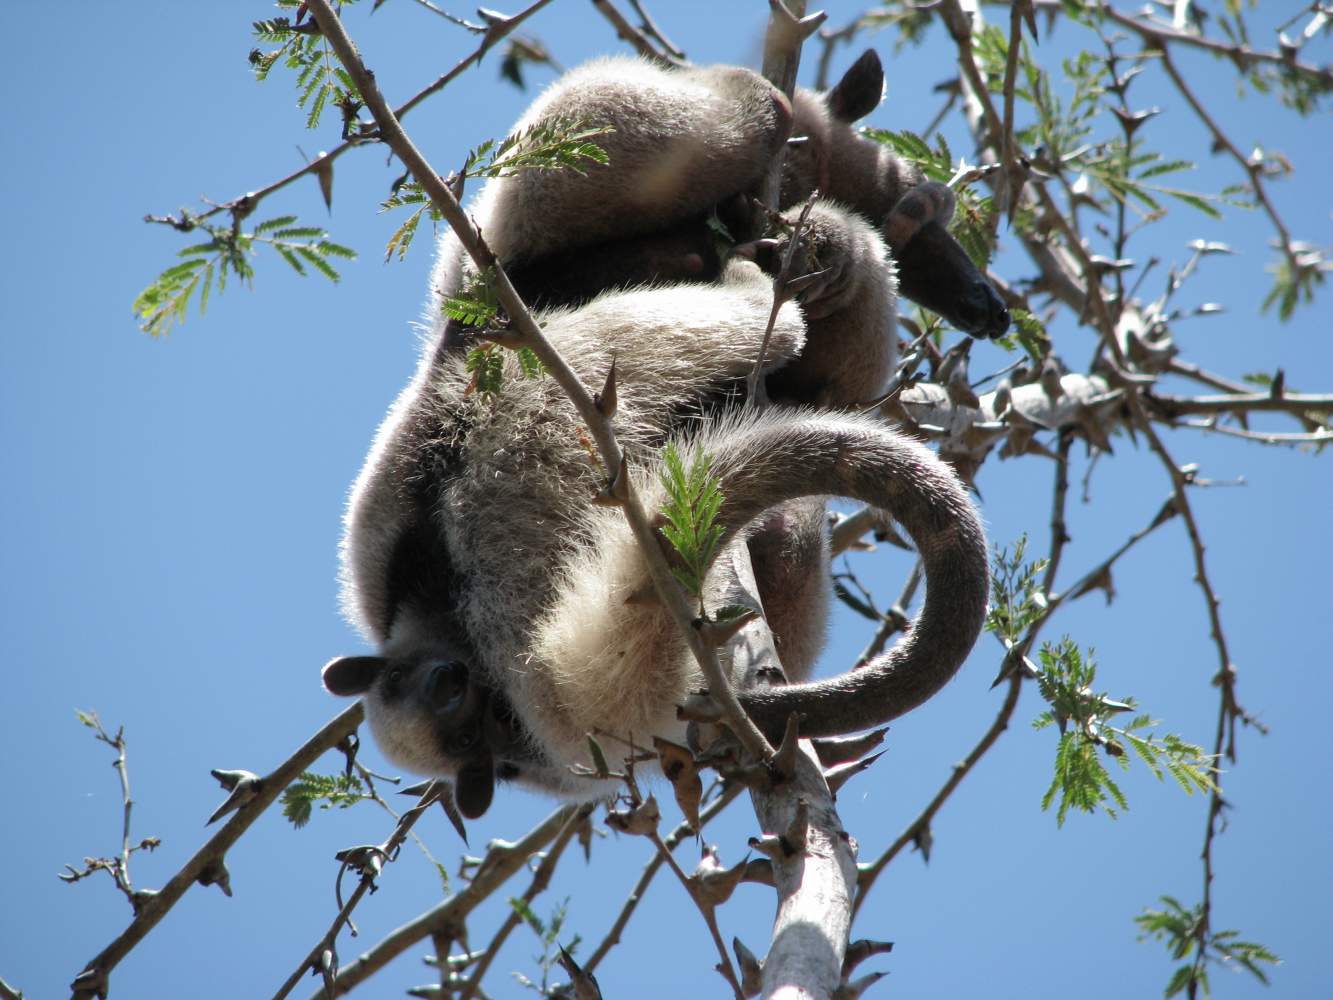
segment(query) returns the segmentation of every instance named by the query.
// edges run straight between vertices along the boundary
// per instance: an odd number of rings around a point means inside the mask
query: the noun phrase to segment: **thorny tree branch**
[[[528,887],[521,896],[523,903],[530,905],[535,898],[546,890],[557,865],[577,828],[587,821],[596,804],[588,803],[579,807],[569,820],[542,859]],[[486,950],[478,959],[466,984],[459,995],[459,1000],[470,1000],[477,995],[482,980],[507,938],[523,919],[512,906],[506,920],[495,934]],[[445,955],[436,953],[442,969],[446,969]]]
[[[1283,412],[1295,415],[1333,413],[1333,395],[1282,393],[1240,393],[1224,395],[1185,397],[1153,392],[1144,396],[1145,404],[1163,419],[1170,420],[1183,415],[1259,412]]]
[[[1191,107],[1198,119],[1212,134],[1215,146],[1225,150],[1244,170],[1254,193],[1278,233],[1282,251],[1294,275],[1299,274],[1311,266],[1298,252],[1290,233],[1269,196],[1264,177],[1264,159],[1257,157],[1248,157],[1237,148],[1206,109],[1177,69],[1168,48],[1164,47],[1159,50],[1163,67],[1178,91]]]
[[[549,342],[475,224],[466,216],[450,188],[421,155],[404,131],[327,0],[310,0],[309,7],[380,127],[380,138],[394,151],[446,219],[479,269],[494,268],[498,297],[522,345],[530,348],[569,398],[595,440],[609,474],[608,497],[621,506],[644,557],[657,592],[700,665],[711,694],[721,708],[726,724],[749,751],[764,760],[773,753],[763,736],[744,711],[730,687],[715,648],[704,637],[702,630],[694,626],[694,612],[671,574],[651,523],[636,495],[610,417],[601,410],[573,370]]]
[[[1217,761],[1223,753],[1232,761],[1236,760],[1235,725],[1237,720],[1252,722],[1236,700],[1235,690],[1237,670],[1231,659],[1219,611],[1220,604],[1205,565],[1203,540],[1186,493],[1191,478],[1178,466],[1149,422],[1143,420],[1143,429],[1153,451],[1159,456],[1172,482],[1176,511],[1184,518],[1195,564],[1195,579],[1204,597],[1220,668],[1212,681],[1219,691],[1219,706],[1213,753]],[[1222,773],[1218,770],[1214,777],[1201,856],[1203,883],[1199,920],[1195,928],[1196,943],[1191,984],[1197,983],[1209,957],[1213,873],[1212,850],[1224,805]]]
[[[1221,665],[1214,682],[1221,692],[1214,752],[1220,757],[1224,749],[1234,760],[1236,719],[1250,721],[1235,700],[1235,665],[1231,662],[1218,610],[1219,603],[1205,568],[1202,539],[1184,491],[1189,479],[1166,450],[1152,423],[1151,408],[1172,406],[1171,397],[1150,396],[1133,378],[1121,378],[1132,425],[1143,433],[1171,477],[1174,513],[1184,516],[1194,555],[1197,582],[1203,592]],[[1114,323],[1099,288],[1097,272],[1081,242],[1040,182],[1034,182],[1043,210],[1066,231],[1067,247],[1088,282],[1087,302],[1104,344],[1111,352],[1121,373],[1130,371],[1114,333]],[[1240,163],[1252,180],[1255,192],[1281,236],[1282,249],[1294,271],[1302,266],[1286,229],[1268,199],[1261,177],[1262,163],[1246,159],[1216,125],[1175,68],[1167,46],[1159,45],[1163,66],[1182,95],[1222,148]],[[1212,847],[1224,801],[1220,776],[1212,793],[1202,855],[1204,883],[1201,917],[1196,929],[1195,981],[1206,960],[1211,915]],[[970,23],[956,0],[946,0],[940,9],[959,48],[961,67],[992,130],[997,117],[982,81],[970,48]],[[1252,394],[1179,400],[1177,412],[1221,412],[1250,409],[1301,412],[1303,399],[1293,403],[1280,392],[1267,395]],[[1059,605],[1055,597],[1033,628],[1039,627]],[[1329,400],[1316,398],[1310,409],[1323,415]],[[1140,535],[1156,528],[1161,518]],[[995,146],[993,132],[986,144]],[[1077,594],[1081,588],[1077,586],[1066,592]],[[921,830],[915,823],[909,835]]]
[[[209,884],[227,879],[224,859],[227,851],[295,778],[310,767],[318,757],[345,739],[363,721],[363,708],[359,702],[345,710],[326,725],[272,772],[260,779],[251,799],[239,807],[235,814],[162,888],[142,902],[128,928],[88,963],[72,984],[75,1000],[106,994],[110,972],[171,909],[194,883]]]
[[[720,959],[716,968],[731,988],[737,1000],[745,1000],[745,995],[717,924],[715,907],[706,901],[696,889],[694,884],[678,863],[672,851],[663,840],[656,829],[649,831],[647,835],[656,848],[658,855],[677,878],[704,920]]]
[[[336,963],[337,950],[336,946],[337,936],[343,927],[351,924],[351,914],[365,895],[374,888],[374,880],[383,862],[396,860],[400,848],[414,825],[427,809],[437,802],[441,793],[439,783],[433,783],[413,807],[403,814],[387,841],[369,851],[374,863],[361,867],[361,879],[353,893],[339,911],[331,925],[299,965],[274,995],[274,1000],[282,1000],[292,992],[306,973],[311,970],[319,972],[324,969],[323,956],[328,953],[331,963]],[[351,866],[349,861],[344,861],[338,879]]]
[[[1231,60],[1242,72],[1254,63],[1268,63],[1287,71],[1300,74],[1326,87],[1333,88],[1333,67],[1308,65],[1296,59],[1294,49],[1289,52],[1275,52],[1256,50],[1244,45],[1211,39],[1197,33],[1176,29],[1160,21],[1131,17],[1117,10],[1109,4],[1103,4],[1101,10],[1104,15],[1117,24],[1133,31],[1154,48],[1165,50],[1170,43],[1202,49]]]
[[[649,885],[665,862],[665,852],[658,847],[649,859],[612,925],[601,942],[584,964],[585,971],[592,973],[613,947],[619,943],[621,935],[642,899]],[[728,784],[700,813],[701,825],[705,825],[738,797],[743,789],[741,784],[733,782]],[[685,839],[700,834],[687,821],[683,821],[662,841],[666,851],[671,853]]]
[[[308,175],[318,175],[331,169],[334,161],[353,147],[365,144],[367,137],[358,135],[346,140],[284,177],[261,188],[215,206],[201,213],[178,218],[174,216],[146,216],[144,221],[170,225],[179,229],[191,229],[195,223],[227,211],[239,216],[248,215],[266,197]],[[444,74],[393,111],[396,118],[400,119],[429,97],[437,93],[474,64],[479,64],[484,55],[498,42],[518,28],[528,18],[553,1],[537,0],[523,11],[509,17],[494,16],[487,21],[484,37],[476,49]]]
[[[127,745],[124,736],[124,727],[119,727],[114,738],[107,733],[96,712],[80,713],[80,720],[95,731],[95,738],[111,747],[117,755],[113,765],[117,771],[122,792],[122,843],[120,856],[113,858],[85,858],[85,868],[80,870],[66,864],[67,872],[58,876],[62,881],[73,883],[91,875],[98,870],[106,871],[113,879],[116,886],[126,897],[135,911],[148,899],[152,898],[152,892],[135,893],[129,867],[131,853],[140,850],[153,850],[160,844],[156,837],[145,838],[138,846],[130,843],[131,817],[134,803],[131,797],[126,760]]]
[[[467,887],[389,934],[370,949],[336,971],[332,996],[344,995],[417,943],[436,934],[454,940],[465,939],[466,917],[487,899],[535,854],[554,841],[565,841],[576,832],[585,806],[566,805],[557,809],[517,842],[491,841],[486,854]],[[315,1000],[331,996],[322,988],[311,996]],[[443,964],[446,956],[436,955]]]
[[[593,7],[616,29],[618,37],[627,42],[641,55],[664,66],[677,66],[683,64],[683,54],[668,48],[665,39],[651,26],[651,22],[640,12],[645,19],[645,30],[636,29],[614,5],[610,0],[592,0]],[[660,49],[652,38],[656,39],[664,46]]]

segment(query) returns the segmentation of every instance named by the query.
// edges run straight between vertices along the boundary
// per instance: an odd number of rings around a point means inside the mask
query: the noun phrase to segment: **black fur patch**
[[[382,624],[382,634],[387,636],[398,613],[407,604],[436,608],[448,608],[457,604],[458,582],[446,544],[423,512],[397,537],[387,569],[387,596],[386,619]]]

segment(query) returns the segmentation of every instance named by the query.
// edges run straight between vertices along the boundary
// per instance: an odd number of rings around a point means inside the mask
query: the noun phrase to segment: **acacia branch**
[[[1213,753],[1214,760],[1220,760],[1224,750],[1230,760],[1235,761],[1235,720],[1246,717],[1235,698],[1237,670],[1231,659],[1220,615],[1220,602],[1207,571],[1202,537],[1186,492],[1190,479],[1174,460],[1149,422],[1145,420],[1140,423],[1153,452],[1158,455],[1171,480],[1176,510],[1184,519],[1195,565],[1195,579],[1204,597],[1210,624],[1211,636],[1218,655],[1219,669],[1212,679],[1219,692],[1219,705]],[[1219,770],[1214,773],[1201,857],[1203,886],[1199,920],[1195,929],[1194,981],[1198,980],[1207,959],[1210,935],[1213,873],[1212,851],[1224,802],[1222,776]]]
[[[156,925],[195,882],[205,878],[207,885],[225,876],[224,860],[226,853],[258,817],[263,814],[287,786],[325,752],[333,748],[354,731],[363,719],[363,707],[359,701],[345,710],[328,723],[271,773],[260,779],[254,794],[221,829],[214,834],[158,892],[146,896],[127,929],[90,961],[71,985],[76,1000],[106,995],[110,972]]]
[[[320,971],[321,956],[327,951],[336,955],[336,939],[342,928],[351,922],[351,914],[365,895],[375,887],[374,876],[377,870],[363,870],[360,881],[352,894],[341,908],[330,926],[299,965],[274,995],[274,1000],[286,998],[309,970]],[[433,783],[414,806],[402,815],[387,841],[377,849],[381,860],[395,861],[399,849],[414,825],[427,809],[438,801],[440,794],[438,784]],[[350,866],[344,861],[343,870]]]
[[[146,216],[145,221],[167,224],[179,228],[192,228],[190,223],[204,220],[223,212],[251,212],[266,197],[308,175],[316,175],[331,168],[334,161],[353,147],[365,144],[365,137],[358,136],[343,141],[332,149],[317,156],[302,167],[259,189],[234,198],[186,220],[168,216],[162,217]],[[487,21],[484,37],[477,48],[458,63],[395,110],[394,115],[400,119],[429,97],[441,90],[474,64],[478,64],[488,50],[553,0],[537,0],[523,11],[509,17],[495,16]]]
[[[579,814],[586,806],[566,805],[557,809],[517,842],[493,841],[471,881],[463,890],[393,931],[356,959],[338,968],[333,978],[334,985],[333,996],[346,994],[418,942],[438,934],[454,939],[462,937],[467,916],[493,894],[537,852],[558,837],[572,835],[580,821]],[[312,995],[312,1000],[329,997],[322,987]],[[446,959],[436,956],[443,964]]]
[[[1288,229],[1268,195],[1267,187],[1263,179],[1263,160],[1245,156],[1232,142],[1216,122],[1175,67],[1169,48],[1161,47],[1160,52],[1163,66],[1176,88],[1191,107],[1197,117],[1213,136],[1215,146],[1222,148],[1238,163],[1248,176],[1256,197],[1278,233],[1282,249],[1294,276],[1308,269],[1306,265],[1301,261]]]
[[[1022,686],[1023,672],[1015,669],[1010,675],[1005,699],[995,719],[966,757],[954,766],[949,778],[917,817],[910,823],[893,843],[872,863],[858,866],[858,886],[853,912],[854,919],[879,876],[905,846],[916,841],[929,826],[932,819],[964,779],[995,743],[1008,726],[1014,712]]]
[[[641,901],[649,885],[665,862],[663,850],[659,847],[653,853],[630,892],[617,917],[601,942],[583,966],[584,970],[591,973],[620,940],[620,936]],[[733,782],[726,785],[717,797],[700,812],[701,828],[722,811],[739,796],[744,787],[739,783]],[[685,839],[700,834],[687,821],[683,821],[662,841],[666,851],[673,851]]]
[[[1295,415],[1333,413],[1333,395],[1288,393],[1242,393],[1189,397],[1155,393],[1145,394],[1144,401],[1155,413],[1168,420],[1187,414],[1209,414],[1253,412],[1283,412]]]
[[[1309,444],[1321,445],[1333,443],[1333,430],[1327,429],[1306,433],[1257,432],[1234,427],[1211,421],[1185,421],[1182,426],[1238,438],[1266,445],[1293,447]]]
[[[529,904],[548,887],[557,865],[579,825],[586,822],[596,803],[585,803],[572,815],[544,856],[521,898],[524,904]],[[508,937],[523,919],[517,908],[512,906],[505,921],[493,937],[485,952],[479,957],[466,984],[459,995],[459,1000],[469,1000],[477,995],[482,979]],[[436,954],[442,969],[448,969],[444,955]]]
[[[716,968],[731,988],[737,1000],[746,1000],[741,984],[721,936],[716,919],[715,907],[705,900],[689,877],[680,866],[671,850],[654,828],[646,834],[654,845],[658,855],[677,878],[704,920],[720,959]]]
[[[1169,44],[1177,44],[1201,49],[1231,60],[1242,72],[1255,63],[1267,63],[1286,71],[1300,74],[1327,88],[1333,89],[1333,68],[1302,63],[1291,54],[1253,49],[1243,44],[1222,42],[1196,33],[1179,30],[1160,22],[1149,22],[1123,14],[1108,4],[1103,4],[1100,11],[1113,22],[1134,32],[1153,47],[1163,49]]]
[[[682,65],[684,61],[675,55],[658,48],[647,34],[634,27],[609,0],[592,0],[593,7],[615,28],[618,37],[627,42],[641,55],[663,66],[670,67]]]

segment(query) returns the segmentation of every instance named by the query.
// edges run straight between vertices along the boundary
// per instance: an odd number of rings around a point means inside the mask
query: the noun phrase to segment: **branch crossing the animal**
[[[926,701],[954,675],[983,626],[988,590],[986,538],[964,485],[932,452],[855,407],[880,397],[896,367],[895,302],[905,294],[975,336],[999,336],[1010,322],[1002,301],[947,229],[954,196],[851,127],[881,101],[884,74],[870,51],[827,93],[798,90],[792,101],[755,73],[735,66],[667,69],[626,57],[600,60],[567,73],[536,101],[513,130],[573,120],[612,128],[596,138],[610,159],[578,170],[527,170],[488,180],[470,208],[483,234],[556,347],[586,384],[600,385],[614,361],[619,389],[615,425],[637,490],[650,511],[662,509],[661,453],[672,442],[686,460],[707,455],[722,492],[722,547],[745,546],[789,684],[741,692],[741,703],[767,734],[780,734],[791,712],[800,712],[802,736],[832,735],[876,726]],[[515,780],[573,799],[613,792],[610,782],[575,776],[570,765],[588,763],[588,732],[650,745],[652,736],[683,740],[676,708],[703,685],[699,669],[665,608],[637,598],[649,589],[646,565],[622,514],[592,502],[605,483],[572,405],[550,378],[524,378],[511,351],[496,391],[479,393],[465,359],[476,337],[445,317],[442,308],[476,273],[452,232],[442,236],[432,280],[431,335],[414,378],[391,408],[352,492],[342,549],[344,611],[376,648],[375,654],[335,658],[323,672],[334,694],[364,696],[369,726],[385,755],[407,769],[452,779],[461,813],[473,818],[487,811],[497,781]],[[922,612],[898,644],[860,670],[807,682],[824,640],[830,597],[825,499],[845,496],[883,508],[910,534],[924,563],[928,591]],[[784,162],[780,207],[789,223],[815,188],[821,192],[796,253],[798,266],[819,276],[777,313],[761,370],[771,406],[760,411],[743,400],[774,303],[771,276],[791,236],[762,233],[749,197],[793,134]],[[719,248],[719,217],[733,239]]]

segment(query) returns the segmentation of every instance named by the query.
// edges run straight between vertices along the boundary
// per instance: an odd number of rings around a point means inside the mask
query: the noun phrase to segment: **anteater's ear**
[[[847,71],[842,78],[825,96],[826,104],[832,117],[836,120],[847,123],[857,121],[872,112],[882,100],[884,91],[884,73],[877,53],[872,49],[867,49]]]
[[[352,696],[362,694],[369,690],[376,678],[383,669],[387,661],[383,657],[373,656],[336,657],[325,665],[322,672],[324,686],[332,694],[342,696]]]

